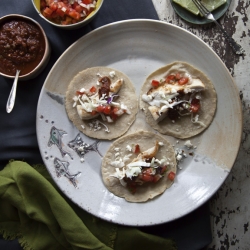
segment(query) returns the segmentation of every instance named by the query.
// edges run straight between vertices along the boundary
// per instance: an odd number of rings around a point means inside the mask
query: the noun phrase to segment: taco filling
[[[213,84],[204,73],[185,62],[175,62],[159,69],[150,74],[143,85],[141,91],[140,107],[144,112],[147,123],[162,134],[166,134],[180,138],[188,138],[200,133],[208,127],[211,123],[215,114],[216,109],[217,97]]]
[[[172,67],[166,74],[163,78],[157,79],[152,79],[151,83],[151,87],[147,93],[142,95],[142,100],[150,105],[148,108],[153,118],[157,123],[161,121],[166,118],[173,122],[179,119],[183,116],[189,115],[191,122],[200,124],[202,126],[206,125],[198,120],[200,107],[201,107],[202,93],[205,89],[205,85],[201,80],[197,78],[193,78],[187,70],[183,68]]]
[[[141,186],[145,183],[155,183],[161,180],[167,172],[169,163],[167,158],[157,159],[156,157],[159,147],[163,143],[156,141],[155,146],[141,153],[140,150],[140,146],[136,143],[134,152],[139,153],[137,157],[133,159],[130,163],[127,164],[127,160],[129,159],[130,155],[128,155],[123,159],[120,158],[111,163],[112,167],[119,166],[115,168],[116,173],[109,175],[119,179],[121,184],[129,189],[132,194],[136,193],[137,186]],[[167,175],[169,180],[173,181],[175,177],[175,172],[171,171]],[[131,146],[127,146],[127,148],[132,148]]]
[[[109,123],[115,122],[118,118],[124,114],[131,114],[128,107],[124,104],[116,101],[119,97],[118,93],[123,84],[123,79],[118,79],[112,83],[109,76],[99,76],[99,78],[97,81],[97,86],[92,86],[88,89],[82,88],[76,91],[76,95],[73,98],[73,107],[76,107],[79,117],[83,120],[87,120],[95,118],[98,116],[101,116],[102,120]],[[108,132],[108,130],[105,131]]]

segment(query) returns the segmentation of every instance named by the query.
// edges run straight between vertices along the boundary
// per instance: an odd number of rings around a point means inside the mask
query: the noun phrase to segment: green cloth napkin
[[[11,161],[0,173],[0,233],[6,239],[13,239],[17,238],[24,249],[39,249],[53,250],[74,249],[93,249],[104,250],[117,249],[121,250],[130,249],[157,249],[176,250],[175,243],[171,240],[147,234],[135,228],[118,225],[99,219],[81,209],[62,194],[54,183],[46,169],[43,165],[33,166],[21,161]]]

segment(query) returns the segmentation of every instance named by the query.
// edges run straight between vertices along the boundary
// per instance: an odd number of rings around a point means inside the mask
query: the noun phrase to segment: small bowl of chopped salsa
[[[4,16],[0,18],[0,75],[9,78],[14,78],[17,70],[20,70],[19,80],[26,80],[34,78],[42,71],[47,64],[49,60],[50,56],[50,48],[48,40],[46,35],[42,27],[34,20],[26,16],[15,14],[9,14],[11,15]]]
[[[31,0],[36,10],[41,17],[54,26],[64,29],[75,29],[83,27],[87,24],[93,19],[100,9],[104,0],[62,0],[64,1],[58,0]]]

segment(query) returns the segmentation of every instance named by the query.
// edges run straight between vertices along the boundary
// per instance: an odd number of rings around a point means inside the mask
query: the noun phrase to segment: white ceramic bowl
[[[22,74],[22,70],[21,72],[18,79],[21,80],[26,80],[34,78],[42,71],[47,64],[49,60],[50,56],[50,46],[46,35],[43,29],[40,24],[33,19],[23,15],[13,14],[9,14],[11,15],[7,15],[0,18],[0,26],[4,23],[9,21],[16,20],[22,20],[27,22],[32,23],[37,27],[38,27],[41,32],[45,42],[45,48],[43,56],[37,66],[27,73],[26,74]],[[13,79],[15,78],[15,73],[14,75],[10,75],[2,72],[0,70],[0,75],[4,76],[5,77]]]
[[[104,0],[97,0],[97,2],[95,10],[90,13],[83,21],[78,22],[74,24],[64,25],[57,24],[51,21],[44,16],[42,14],[40,10],[40,0],[31,0],[32,3],[35,9],[40,16],[42,18],[52,25],[59,28],[67,30],[71,30],[80,28],[88,24],[96,15],[100,9],[102,5]]]

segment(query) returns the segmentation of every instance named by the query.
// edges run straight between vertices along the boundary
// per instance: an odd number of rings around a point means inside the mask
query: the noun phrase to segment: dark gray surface
[[[18,83],[16,102],[13,111],[9,114],[6,113],[6,103],[13,81],[0,76],[0,169],[3,169],[10,159],[21,160],[27,161],[29,164],[42,163],[36,136],[36,114],[37,104],[40,92],[45,79],[51,68],[63,51],[75,41],[85,34],[96,28],[115,21],[140,18],[155,19],[159,19],[150,0],[139,0],[135,1],[131,0],[105,0],[103,5],[100,11],[94,20],[87,26],[76,30],[66,31],[56,28],[50,25],[40,17],[34,9],[30,0],[25,1],[13,0],[1,0],[0,16],[11,14],[22,14],[30,17],[38,21],[44,29],[50,42],[52,49],[51,59],[44,71],[35,79]],[[199,250],[211,242],[211,233],[208,203],[194,211],[194,212],[176,221],[156,226],[142,228],[143,231],[165,237],[171,237],[175,239],[179,250]],[[21,248],[16,240],[12,241],[4,241],[1,236],[0,241],[0,250],[17,250]]]

